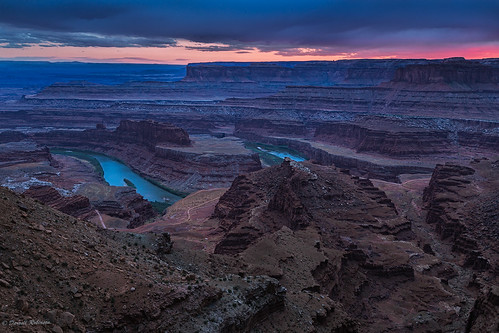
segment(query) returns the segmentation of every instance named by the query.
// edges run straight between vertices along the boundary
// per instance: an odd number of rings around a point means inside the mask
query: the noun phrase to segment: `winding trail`
[[[191,220],[191,216],[190,212],[193,208],[194,209],[204,206],[213,201],[219,200],[221,198],[216,198],[212,199],[196,206],[192,207],[191,207],[186,211],[187,215],[187,220],[183,221],[182,223],[186,222]]]
[[[101,225],[103,229],[107,229],[107,228],[104,223],[101,215],[97,209],[95,209],[95,211],[98,215]]]

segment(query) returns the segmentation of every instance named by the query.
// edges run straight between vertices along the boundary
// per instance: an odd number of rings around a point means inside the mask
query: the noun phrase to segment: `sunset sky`
[[[189,62],[224,61],[331,60],[357,58],[439,58],[461,56],[468,58],[499,57],[499,0],[254,0],[87,0],[83,1],[55,0],[0,0],[0,59],[105,62],[166,63],[184,64]]]

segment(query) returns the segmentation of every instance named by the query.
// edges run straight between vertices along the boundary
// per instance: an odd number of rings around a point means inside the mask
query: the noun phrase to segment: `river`
[[[125,179],[132,183],[138,193],[143,196],[147,200],[153,202],[163,202],[172,203],[181,199],[182,198],[148,181],[124,164],[105,155],[94,153],[68,150],[59,152],[58,153],[77,157],[88,160],[95,159],[102,167],[104,180],[111,186],[130,186],[130,184],[126,184]]]
[[[281,151],[277,151],[267,150],[259,146],[257,146],[257,149],[263,152],[265,152],[277,157],[283,159],[287,157],[290,158],[290,159],[298,162],[305,161],[306,159],[300,156],[287,152]]]
[[[301,156],[299,152],[284,146],[279,146],[267,144],[252,142],[246,142],[245,145],[246,148],[258,153],[263,164],[267,166],[270,166],[282,163],[282,160],[287,157],[293,160],[299,162],[307,160],[305,157]]]
[[[90,161],[94,163],[98,163],[102,169],[104,178],[107,183],[112,186],[129,186],[133,184],[137,192],[147,200],[153,202],[159,202],[174,203],[182,198],[156,185],[145,179],[123,163],[102,154],[85,151],[77,151],[58,149],[54,153],[72,156]],[[283,147],[254,143],[248,143],[246,147],[259,153],[263,161],[268,165],[273,165],[281,163],[283,158],[288,157],[296,161],[304,161],[305,159],[296,152]],[[129,183],[125,183],[125,178]]]

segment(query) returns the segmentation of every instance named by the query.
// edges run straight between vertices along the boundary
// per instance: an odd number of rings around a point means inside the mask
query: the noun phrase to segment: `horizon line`
[[[287,60],[265,61],[240,61],[228,60],[197,62],[178,63],[158,62],[138,62],[116,61],[111,61],[104,59],[101,60],[97,59],[79,60],[63,59],[39,59],[36,57],[18,59],[20,58],[4,58],[0,57],[0,62],[36,62],[59,63],[72,63],[95,64],[104,64],[113,65],[117,64],[140,65],[162,65],[185,66],[193,64],[238,63],[290,63],[313,62],[333,62],[342,61],[365,60],[435,60],[458,59],[463,59],[468,61],[477,60],[499,59],[499,57],[471,58],[467,58],[460,56],[452,56],[454,57],[432,58],[411,58],[389,57],[356,58],[341,59],[333,60]]]

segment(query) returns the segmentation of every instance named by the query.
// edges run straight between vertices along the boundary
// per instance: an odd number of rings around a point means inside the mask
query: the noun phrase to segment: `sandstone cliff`
[[[416,128],[398,127],[394,126],[385,129],[377,128],[368,128],[358,124],[335,122],[337,123],[324,123],[318,126],[314,135],[314,140],[329,142],[353,148],[358,152],[375,152],[390,156],[403,156],[437,154],[449,153],[452,143],[445,131],[434,131]]]
[[[272,314],[270,318],[281,324],[262,323],[258,327],[264,330],[284,329],[290,331],[298,331],[296,325],[302,317],[310,318],[311,322],[300,327],[307,330],[348,332],[357,330],[363,332],[402,331],[463,330],[469,319],[469,314],[475,300],[472,292],[449,286],[438,275],[453,266],[436,255],[426,252],[418,246],[410,222],[402,216],[389,198],[368,180],[348,175],[331,167],[325,167],[306,162],[298,163],[286,160],[283,164],[238,177],[228,191],[220,198],[209,221],[218,221],[219,228],[214,234],[221,235],[214,253],[234,256],[240,265],[234,268],[241,274],[267,274],[276,278],[288,289],[288,308],[282,312]],[[323,309],[310,314],[307,304],[321,301]],[[459,312],[446,310],[447,306],[459,306],[465,309]],[[469,271],[458,276],[466,281]],[[413,309],[413,314],[402,309]]]
[[[89,199],[83,196],[79,195],[64,197],[55,189],[49,186],[33,186],[23,193],[27,196],[33,198],[44,204],[46,204],[55,209],[72,216],[83,219],[88,219],[94,216],[95,214],[94,210],[90,203]]]
[[[428,63],[427,60],[408,59],[402,60],[395,59],[387,60],[363,60],[318,61],[300,62],[268,62],[246,63],[207,63],[191,64],[187,66],[186,76],[183,81],[206,82],[265,82],[277,84],[326,85],[343,84],[374,85],[392,78],[397,68],[410,64]]]
[[[424,198],[428,211],[426,222],[435,226],[436,231],[442,239],[450,240],[454,251],[464,254],[461,264],[472,267],[478,270],[484,270],[491,269],[495,271],[499,269],[497,265],[497,250],[494,245],[499,237],[499,216],[498,212],[499,202],[499,192],[497,192],[499,175],[499,163],[487,160],[477,160],[469,166],[453,165],[454,164],[437,165],[431,179],[429,186],[425,189]]]
[[[31,141],[21,141],[17,142],[12,142],[0,144],[0,167],[6,167],[18,164],[27,163],[46,162],[49,164],[54,164],[57,163],[53,160],[49,150],[47,147],[40,146]]]
[[[201,189],[228,186],[236,176],[242,173],[254,171],[262,168],[258,156],[242,148],[233,153],[224,153],[225,146],[231,149],[237,145],[229,140],[216,140],[215,144],[223,145],[220,152],[215,152],[205,144],[200,148],[192,142],[186,131],[172,125],[146,121],[140,122],[122,121],[120,126],[115,130],[95,129],[80,131],[55,131],[33,134],[33,139],[40,143],[53,147],[63,147],[83,149],[104,153],[119,159],[123,161],[140,174],[164,183],[169,187],[184,192],[189,192]],[[203,137],[197,140],[202,141]]]
[[[461,60],[454,60],[450,59],[439,64],[427,64],[409,65],[397,69],[392,82],[400,82],[414,84],[457,84],[471,87],[482,84],[489,84],[494,85],[499,84],[499,68],[495,68],[487,65],[483,65],[478,62]]]
[[[191,142],[186,131],[171,124],[152,121],[140,121],[122,120],[113,134],[117,137],[117,141],[122,141],[127,143],[140,144],[147,146],[152,149],[158,144],[163,143],[167,143],[181,145],[190,145]]]

